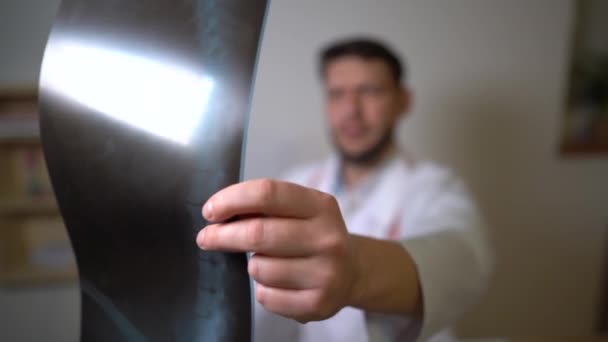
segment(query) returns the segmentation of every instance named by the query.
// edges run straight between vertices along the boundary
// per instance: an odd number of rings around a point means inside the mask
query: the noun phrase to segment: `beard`
[[[385,131],[381,137],[366,149],[360,152],[354,153],[346,151],[339,143],[334,134],[333,139],[333,144],[338,151],[343,162],[360,166],[369,166],[374,164],[380,160],[384,152],[393,142],[393,129],[391,128]]]

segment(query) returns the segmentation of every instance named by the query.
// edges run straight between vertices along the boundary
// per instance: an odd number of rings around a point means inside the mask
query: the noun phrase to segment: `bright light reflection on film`
[[[172,65],[118,51],[66,42],[54,44],[45,57],[45,85],[94,110],[122,121],[154,134],[182,144],[187,144],[205,112],[213,86],[212,79],[199,75],[192,71],[176,67]]]

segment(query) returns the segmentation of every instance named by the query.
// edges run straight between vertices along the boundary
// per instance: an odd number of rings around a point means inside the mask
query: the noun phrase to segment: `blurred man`
[[[346,341],[351,342],[384,341],[445,340],[450,338],[446,330],[479,298],[485,287],[491,268],[490,255],[482,233],[482,222],[475,206],[463,183],[447,170],[433,164],[416,161],[397,147],[395,129],[399,121],[410,109],[412,95],[404,82],[405,72],[398,58],[385,45],[372,40],[358,39],[339,42],[323,50],[320,60],[320,70],[326,96],[327,123],[337,153],[326,161],[296,170],[284,182],[276,180],[253,180],[231,186],[212,196],[203,208],[203,215],[212,223],[200,232],[197,241],[202,249],[253,252],[248,271],[255,282],[256,313],[255,332],[256,341]],[[225,222],[234,216],[242,219]]]

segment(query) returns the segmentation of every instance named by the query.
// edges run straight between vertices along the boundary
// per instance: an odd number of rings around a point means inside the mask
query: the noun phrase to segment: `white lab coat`
[[[345,194],[335,194],[339,164],[335,156],[324,162],[297,169],[287,176],[286,180],[336,195],[349,232],[376,238],[399,240],[415,261],[420,277],[423,299],[424,318],[421,322],[405,317],[369,313],[353,308],[345,308],[328,320],[303,325],[291,320],[271,314],[256,303],[254,333],[256,342],[298,342],[339,341],[354,342],[430,341],[443,341],[450,340],[448,329],[468,308],[476,302],[485,289],[492,266],[492,259],[482,228],[482,221],[476,207],[463,183],[449,171],[434,164],[414,162],[396,153],[388,160],[362,185]]]

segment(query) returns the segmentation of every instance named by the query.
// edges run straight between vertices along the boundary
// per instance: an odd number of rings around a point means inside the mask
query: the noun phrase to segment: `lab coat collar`
[[[364,208],[362,213],[367,219],[368,227],[363,228],[377,238],[387,238],[390,227],[394,224],[400,224],[401,216],[400,212],[405,200],[405,196],[408,176],[411,172],[406,161],[401,154],[395,154],[380,172],[379,177],[374,189],[370,192],[367,204]]]
[[[322,192],[331,193],[337,180],[337,177],[340,163],[338,155],[333,154],[325,161],[318,172],[320,172],[319,183],[312,185]]]

